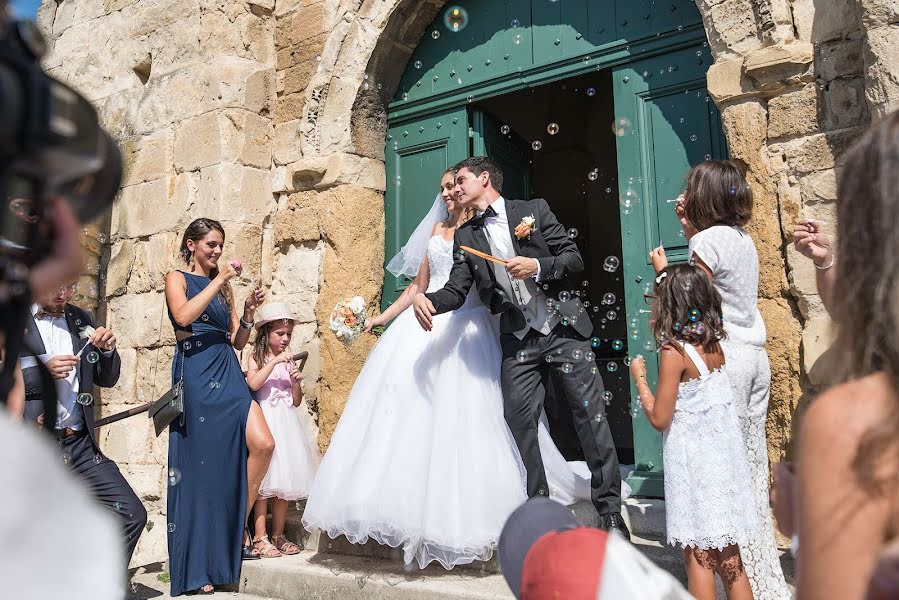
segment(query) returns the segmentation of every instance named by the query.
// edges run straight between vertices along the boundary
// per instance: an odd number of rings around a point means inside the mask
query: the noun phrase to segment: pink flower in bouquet
[[[243,267],[242,266],[241,260],[235,257],[230,260],[229,263],[235,270],[239,270]]]

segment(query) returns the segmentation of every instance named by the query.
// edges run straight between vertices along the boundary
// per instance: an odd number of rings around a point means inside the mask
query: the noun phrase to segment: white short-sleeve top
[[[713,287],[721,294],[724,326],[729,341],[759,346],[765,346],[766,330],[758,306],[759,259],[753,239],[741,228],[736,226],[716,225],[694,234],[689,243],[690,258],[696,256],[709,267],[713,275]]]

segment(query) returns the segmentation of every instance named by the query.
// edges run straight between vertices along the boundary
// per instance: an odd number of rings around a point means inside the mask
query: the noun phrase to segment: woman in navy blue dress
[[[238,318],[229,281],[240,273],[239,263],[219,265],[225,235],[220,222],[202,218],[191,222],[182,239],[181,254],[188,266],[186,271],[172,271],[166,275],[165,293],[170,317],[176,333],[177,346],[173,364],[173,382],[181,378],[183,368],[184,394],[184,416],[169,427],[168,547],[172,597],[190,591],[213,593],[213,586],[239,582],[241,559],[259,559],[258,552],[251,547],[246,527],[248,512],[255,502],[275,445],[258,403],[253,402],[235,352],[246,346],[256,308],[263,302],[263,291],[255,288],[244,304],[243,316]]]

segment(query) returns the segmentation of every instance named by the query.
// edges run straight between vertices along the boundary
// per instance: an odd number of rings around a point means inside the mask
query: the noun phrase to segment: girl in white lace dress
[[[723,336],[720,297],[703,271],[689,265],[676,265],[663,269],[657,276],[651,318],[652,327],[660,350],[659,378],[655,396],[647,384],[645,363],[641,356],[633,360],[631,366],[642,406],[651,425],[663,433],[663,448],[667,539],[669,544],[682,546],[690,593],[700,600],[715,599],[715,573],[719,575],[730,600],[752,599],[753,595],[741,557],[742,548],[758,533],[760,522],[754,503],[748,463],[720,341]]]

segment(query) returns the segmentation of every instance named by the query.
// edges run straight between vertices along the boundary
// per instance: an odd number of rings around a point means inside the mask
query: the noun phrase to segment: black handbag
[[[169,391],[152,404],[148,412],[150,417],[153,421],[157,438],[175,419],[181,418],[181,426],[184,422],[184,390],[183,381],[184,363],[187,357],[182,353],[182,357],[179,381],[175,383]]]

